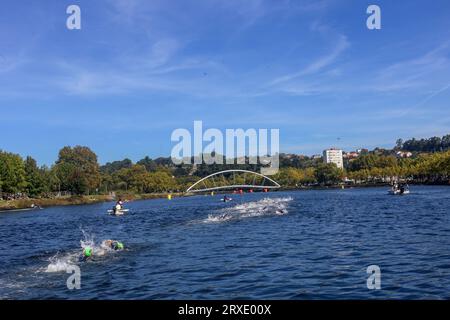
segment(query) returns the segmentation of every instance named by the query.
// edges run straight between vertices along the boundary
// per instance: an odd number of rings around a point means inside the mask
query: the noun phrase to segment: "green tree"
[[[397,139],[396,144],[395,150],[402,150],[403,146],[403,141],[400,137],[400,139]]]
[[[335,184],[341,181],[343,175],[343,171],[336,166],[336,164],[332,163],[322,163],[317,166],[315,173],[316,178],[319,183],[324,184]]]
[[[157,170],[157,166],[156,162],[147,156],[145,158],[137,162],[138,165],[143,165],[146,169],[147,171],[152,172],[156,171]]]
[[[147,192],[166,192],[175,190],[178,188],[177,183],[173,176],[171,176],[168,172],[164,171],[156,171],[158,172],[150,173],[150,174],[147,186]]]
[[[127,168],[131,168],[133,164],[131,160],[129,159],[123,159],[125,160],[109,162],[99,168],[102,173],[104,173],[112,174],[122,169]]]
[[[0,187],[2,192],[16,194],[14,193],[24,192],[27,185],[24,163],[22,159],[19,155],[6,152],[0,151],[0,179],[1,183]]]
[[[83,194],[90,193],[100,186],[101,178],[96,154],[87,147],[77,146],[73,148],[67,146],[60,150],[58,159],[55,165],[55,170],[58,177],[61,182],[61,186],[63,189],[79,195]]]
[[[315,171],[312,167],[304,169],[298,169],[291,167],[286,168],[282,168],[277,174],[274,178],[277,182],[284,186],[293,187],[297,187],[301,184],[306,184],[315,182],[316,180],[314,172]]]
[[[102,192],[108,192],[113,190],[114,186],[114,181],[112,175],[108,173],[101,173],[101,184],[100,189],[101,187]]]
[[[128,178],[129,185],[128,187],[133,190],[139,193],[147,192],[146,191],[147,187],[150,179],[149,174],[146,169],[145,166],[141,165],[135,165],[130,169],[128,170],[129,180]]]
[[[48,186],[45,180],[45,175],[43,171],[44,169],[40,169],[37,165],[36,160],[29,156],[25,160],[24,164],[27,184],[26,189],[27,194],[32,197],[41,195],[45,192],[48,192],[49,190]]]

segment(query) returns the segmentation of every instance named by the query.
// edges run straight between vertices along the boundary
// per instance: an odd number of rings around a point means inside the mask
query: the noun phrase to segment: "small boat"
[[[220,202],[229,202],[234,200],[231,198],[224,198],[220,200],[222,201]]]
[[[409,186],[407,184],[403,185],[394,184],[390,190],[388,192],[389,195],[405,195],[410,194]]]
[[[129,209],[123,209],[119,210],[115,210],[117,211],[112,210],[108,210],[108,214],[111,215],[120,216],[124,215],[124,214],[129,212]]]
[[[389,195],[405,195],[410,194],[410,191],[408,190],[404,190],[403,192],[399,190],[390,190],[388,191]]]

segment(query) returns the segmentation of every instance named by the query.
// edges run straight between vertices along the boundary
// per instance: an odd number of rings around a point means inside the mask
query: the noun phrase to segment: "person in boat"
[[[113,250],[118,251],[120,250],[124,250],[124,244],[121,242],[114,240],[105,240],[104,243],[105,246],[112,249]]]
[[[393,193],[395,193],[399,191],[399,186],[397,182],[395,182],[392,186],[392,187],[391,189]]]
[[[113,213],[116,214],[123,209],[123,201],[120,199],[119,199],[116,204],[113,208]]]
[[[226,194],[223,199],[224,202],[226,202],[230,200],[227,196]]]

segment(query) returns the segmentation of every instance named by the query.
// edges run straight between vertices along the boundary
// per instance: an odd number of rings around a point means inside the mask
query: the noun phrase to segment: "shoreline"
[[[112,202],[119,197],[109,195],[93,195],[89,196],[68,196],[57,198],[48,198],[8,200],[0,200],[0,213],[19,212],[31,211],[40,208],[38,207],[45,208],[59,206],[83,205],[108,202]],[[120,196],[129,201],[167,198],[170,193],[156,193],[154,194],[128,194]],[[183,193],[171,193],[172,197],[180,197],[185,196]],[[33,203],[37,208],[32,208]]]
[[[57,198],[26,199],[12,200],[0,200],[0,213],[25,212],[35,210],[33,209],[61,206],[83,205],[115,201],[119,197],[126,199],[124,200],[132,201],[156,199],[162,199],[167,198],[170,194],[173,198],[188,197],[196,194],[188,193],[176,192],[178,193],[164,193],[142,194],[119,194],[119,196],[105,195],[77,196],[69,196]],[[341,185],[319,186],[308,186],[287,188],[283,188],[270,192],[291,191],[325,190],[344,189],[368,188],[377,187],[389,187],[389,184],[385,183],[381,183],[378,184],[344,185],[343,189]],[[447,184],[436,184],[414,183],[410,183],[410,185],[431,186],[450,186]],[[230,193],[228,192],[214,192],[217,194]],[[33,203],[37,208],[32,208]]]

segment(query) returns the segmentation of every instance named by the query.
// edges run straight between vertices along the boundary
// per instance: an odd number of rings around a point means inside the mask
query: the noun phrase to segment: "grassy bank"
[[[0,211],[14,210],[30,208],[33,204],[40,207],[61,206],[71,205],[88,204],[109,201],[113,200],[110,196],[104,195],[96,195],[94,196],[76,196],[68,197],[50,198],[30,199],[10,200],[6,201],[4,200],[0,200]]]
[[[25,209],[30,208],[33,204],[37,206],[43,207],[76,205],[89,204],[113,201],[119,198],[130,201],[163,198],[167,198],[168,194],[166,193],[140,194],[133,194],[118,194],[116,199],[109,195],[74,196],[62,197],[48,199],[44,198],[36,199],[25,199],[4,201],[6,200],[0,200],[0,211],[5,211]],[[171,197],[178,197],[183,196],[183,193],[173,193]]]

